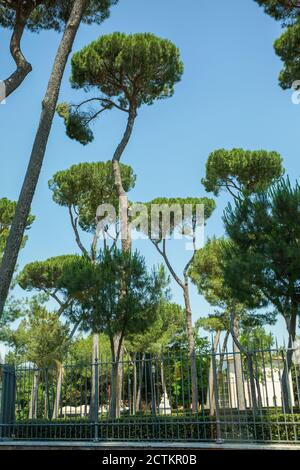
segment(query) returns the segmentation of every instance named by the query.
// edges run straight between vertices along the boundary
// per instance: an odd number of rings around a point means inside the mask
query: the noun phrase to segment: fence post
[[[217,370],[216,361],[216,353],[212,351],[212,358],[213,374],[214,394],[215,401],[216,415],[216,421],[217,441],[216,439],[217,444],[219,444],[223,443],[221,428],[220,411],[219,401],[218,382]]]
[[[99,403],[99,372],[98,365],[99,367],[98,358],[96,357],[94,365],[93,364],[94,370],[94,389],[92,392],[94,396],[94,401],[93,406],[94,408],[92,412],[93,413],[94,427],[94,442],[98,441],[98,423]]]
[[[3,365],[0,369],[1,396],[0,407],[0,438],[7,437],[5,431],[9,425],[14,424],[15,420],[15,408],[16,388],[16,384],[15,369],[8,365]]]

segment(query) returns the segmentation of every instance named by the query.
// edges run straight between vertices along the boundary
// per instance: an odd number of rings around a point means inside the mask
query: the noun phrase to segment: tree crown
[[[78,307],[82,312],[82,324],[88,330],[105,333],[111,338],[117,333],[127,334],[142,331],[155,321],[158,305],[166,297],[166,289],[168,282],[162,268],[149,274],[146,268],[144,259],[137,253],[123,253],[117,249],[112,252],[105,250],[100,253],[97,263],[93,263],[88,258],[79,257],[71,264],[67,266],[60,280],[60,284],[68,293],[69,297],[73,298]]]
[[[151,105],[156,100],[169,98],[173,95],[175,84],[180,81],[183,71],[183,65],[180,59],[180,52],[171,41],[160,38],[150,33],[128,35],[121,33],[114,33],[109,35],[101,37],[73,55],[71,63],[72,67],[71,82],[73,88],[82,88],[87,92],[93,92],[92,96],[78,105],[71,105],[67,103],[60,104],[57,109],[58,114],[64,119],[67,135],[85,145],[92,141],[94,137],[90,125],[105,111],[115,108],[135,116],[139,107],[144,104]]]
[[[16,23],[16,16],[18,15],[27,21],[26,27],[33,32],[38,32],[41,30],[47,30],[52,29],[56,31],[61,31],[64,27],[69,18],[74,2],[74,0],[26,0],[21,2],[18,0],[2,0],[0,6],[0,25],[3,27],[13,29]],[[95,23],[100,25],[109,15],[109,8],[118,2],[118,0],[90,0],[87,5],[82,21],[87,24]]]
[[[144,216],[148,218],[147,231],[147,235],[158,241],[160,241],[177,230],[181,230],[185,229],[185,233],[189,233],[192,234],[197,226],[204,223],[212,214],[216,206],[215,200],[206,197],[202,198],[191,197],[181,198],[170,198],[158,197],[146,203],[143,203],[147,209],[147,215],[145,212]],[[159,213],[158,223],[154,223],[154,212],[151,211],[154,207],[155,214],[157,210]],[[197,207],[203,206],[203,217],[198,217]],[[165,216],[169,213],[170,217],[165,221],[169,224],[164,227],[164,211],[166,211]],[[192,211],[185,211],[185,206],[190,206]],[[145,228],[142,223],[138,229],[143,230]]]
[[[222,189],[226,189],[235,196],[240,192],[245,191],[249,193],[256,192],[269,186],[275,180],[279,178],[283,175],[282,157],[276,152],[268,152],[263,150],[253,151],[249,151],[241,149],[234,149],[230,150],[220,149],[211,153],[208,158],[206,165],[206,177],[201,181],[207,192],[213,192],[217,197]]]
[[[87,232],[91,232],[95,230],[97,209],[100,204],[112,204],[118,211],[118,198],[114,186],[114,179],[111,160],[107,162],[87,163],[83,163],[71,166],[69,169],[57,172],[49,182],[49,186],[53,193],[53,200],[60,205],[75,209],[80,227]],[[120,163],[123,184],[125,191],[128,192],[134,187],[135,183],[136,177],[131,167]]]

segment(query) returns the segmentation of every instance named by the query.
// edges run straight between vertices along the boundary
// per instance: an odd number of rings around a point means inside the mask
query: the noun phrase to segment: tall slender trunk
[[[141,411],[141,404],[142,388],[144,372],[145,360],[145,353],[143,353],[141,363],[140,361],[139,374],[139,381],[137,394],[137,398],[136,411],[139,412]]]
[[[189,292],[188,278],[189,277],[185,276],[185,282],[183,287],[186,315],[187,332],[188,340],[189,357],[191,369],[192,398],[192,409],[193,413],[198,412],[198,393],[197,372],[195,346],[193,334],[192,315]]]
[[[65,69],[87,2],[87,0],[75,0],[73,7],[57,52],[47,90],[42,105],[42,110],[39,124],[33,146],[26,174],[18,201],[15,214],[7,241],[0,268],[0,316],[2,315],[16,264],[32,202],[40,174],[52,125],[62,80]]]
[[[120,417],[120,408],[122,385],[122,368],[120,363],[120,359],[123,355],[123,336],[120,334],[116,334],[112,341],[112,362],[111,385],[111,390],[110,407],[109,411],[110,417],[116,419]]]
[[[99,381],[98,375],[98,371],[99,349],[99,334],[93,334],[92,362],[92,374],[91,391],[90,414],[90,420],[94,422],[97,421],[98,417],[99,405],[98,407],[99,401],[98,392],[99,388],[98,379]]]
[[[221,383],[223,388],[223,378],[222,380],[223,368],[224,360],[227,348],[228,338],[229,340],[230,330],[226,331],[225,336],[223,342],[222,348],[220,356],[220,360],[218,372],[218,383]],[[224,399],[224,393],[222,393],[222,396],[223,408],[227,407]]]
[[[65,370],[64,369],[63,364],[59,364],[58,369],[58,376],[56,393],[54,405],[53,409],[52,418],[53,420],[58,418],[59,416],[59,411],[61,402],[61,398],[62,386]],[[72,342],[71,341],[75,334],[80,323],[80,321],[75,324],[74,325],[72,330],[68,338],[68,342]]]
[[[237,345],[235,341],[233,341],[234,363],[235,376],[237,399],[237,406],[240,411],[244,411],[246,408],[244,385],[243,370],[241,352]],[[235,314],[233,321],[233,333],[235,338],[239,341],[239,322]]]
[[[38,398],[39,377],[39,370],[34,370],[33,377],[33,381],[32,385],[31,396],[29,406],[29,418],[30,420],[37,419]]]
[[[122,252],[131,251],[131,237],[128,218],[128,198],[123,186],[120,164],[120,160],[132,134],[134,124],[137,114],[135,108],[131,108],[129,112],[126,128],[122,138],[114,154],[112,161],[112,165],[114,178],[114,182],[119,202],[119,217],[121,228],[121,234]],[[111,417],[118,418],[120,414],[121,386],[122,382],[122,371],[119,362],[120,355],[123,355],[123,334],[119,333],[115,335],[114,342],[114,359],[112,367],[112,379],[110,413]]]
[[[214,381],[213,364],[213,360],[211,357],[209,370],[208,387],[206,399],[206,407],[211,409],[210,410],[210,415],[213,416],[215,412],[215,398]],[[216,353],[218,349],[219,343],[220,341],[221,331],[217,331],[213,342],[213,353]]]
[[[292,366],[293,350],[293,346],[296,336],[297,312],[297,305],[294,312],[291,317],[285,318],[288,332],[289,335],[288,346],[284,363],[281,382],[282,383],[283,409],[284,413],[290,413],[292,409],[292,391],[290,385],[290,375]]]
[[[60,406],[61,398],[62,386],[64,374],[64,367],[61,363],[59,366],[59,367],[57,383],[56,397],[55,398],[54,407],[52,416],[52,420],[58,419],[59,415]]]

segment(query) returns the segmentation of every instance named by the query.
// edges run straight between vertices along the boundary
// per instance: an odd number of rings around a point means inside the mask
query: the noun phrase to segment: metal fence
[[[184,352],[174,352],[157,357],[149,354],[137,354],[123,357],[117,368],[118,381],[114,381],[116,366],[110,359],[101,357],[94,364],[67,364],[41,369],[27,363],[16,367],[0,366],[0,439],[60,440],[205,441],[300,442],[300,368],[294,362],[289,366],[286,349],[253,350],[250,354],[223,352],[196,355],[199,404],[197,413],[192,413],[191,370],[188,354]],[[111,405],[114,395],[117,405]]]

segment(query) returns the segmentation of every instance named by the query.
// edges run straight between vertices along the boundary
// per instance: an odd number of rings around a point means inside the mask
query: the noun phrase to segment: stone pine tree
[[[120,33],[114,33],[107,36],[103,36],[73,55],[72,64],[71,85],[76,89],[83,89],[87,94],[87,98],[75,105],[63,103],[58,106],[58,113],[64,119],[67,135],[85,145],[92,141],[94,137],[90,126],[105,112],[109,110],[117,110],[126,116],[126,124],[125,131],[112,156],[115,189],[119,200],[119,214],[122,249],[126,251],[131,249],[131,237],[128,220],[128,200],[125,186],[120,169],[120,161],[131,137],[139,108],[143,105],[151,105],[157,100],[167,99],[173,95],[175,84],[180,81],[183,71],[183,65],[180,59],[179,51],[169,40],[165,40],[148,33],[128,35]],[[120,335],[116,334],[115,342],[116,351],[119,347]]]
[[[3,22],[6,26],[15,27],[17,7],[35,3],[39,5],[38,10],[33,11],[29,19],[33,18],[39,23],[45,24],[49,21],[56,22],[57,30],[65,24],[63,35],[54,61],[52,70],[44,98],[39,122],[32,149],[29,162],[18,201],[16,209],[0,267],[0,315],[1,317],[9,290],[16,264],[32,202],[35,192],[43,162],[54,116],[61,84],[65,69],[78,29],[83,18],[89,23],[100,23],[108,16],[110,6],[116,2],[112,0],[76,0],[51,2],[51,0],[43,2],[27,0],[21,1],[8,0],[1,2],[0,14]],[[12,86],[12,90],[21,83],[30,67],[24,59],[17,42],[16,53],[21,64],[21,72],[17,69],[14,86]],[[49,5],[53,6],[53,10],[48,10]],[[22,25],[18,34],[23,32]],[[7,10],[12,6],[12,11]]]
[[[226,211],[224,217],[226,231],[232,241],[231,245],[225,252],[225,280],[236,298],[252,307],[264,307],[273,306],[275,313],[282,315],[286,323],[289,340],[282,385],[284,402],[286,410],[290,408],[290,400],[288,375],[292,366],[292,350],[296,335],[296,329],[299,316],[299,261],[299,220],[300,188],[298,182],[293,188],[288,180],[281,180],[265,192],[239,199],[234,207],[229,206]]]
[[[87,94],[87,98],[76,105],[64,103],[59,105],[58,112],[65,121],[67,135],[83,144],[87,144],[93,140],[93,134],[90,125],[106,111],[111,110],[117,110],[124,113],[126,117],[126,127],[122,138],[116,148],[112,160],[114,175],[114,181],[120,205],[120,213],[122,246],[124,250],[130,249],[131,242],[128,227],[128,201],[120,170],[120,161],[131,137],[139,108],[143,105],[152,105],[155,101],[171,97],[174,92],[174,86],[181,78],[183,71],[183,65],[180,59],[178,49],[168,40],[161,39],[150,33],[127,35],[120,33],[113,34],[101,37],[84,48],[73,56],[71,82],[74,89],[83,89]]]
[[[269,187],[272,183],[280,178],[284,172],[281,156],[276,152],[270,152],[263,150],[252,151],[236,148],[228,150],[224,149],[219,149],[211,153],[208,158],[206,164],[206,174],[202,181],[206,191],[218,196],[221,191],[225,191],[237,201],[242,194],[252,194],[265,189]],[[231,325],[230,329],[234,341],[233,346],[236,353],[236,369],[240,377],[237,382],[241,384],[242,378],[242,364],[240,359],[239,326],[239,315],[237,315],[237,303],[234,309],[231,303]],[[208,245],[206,249],[214,259],[214,252],[220,250],[216,241]],[[245,406],[244,394],[241,385],[237,387],[240,397],[239,402],[241,407]],[[219,271],[219,264],[217,267],[217,274]],[[206,260],[204,265],[208,266]]]
[[[164,260],[167,267],[172,277],[182,290],[184,301],[190,363],[191,369],[192,397],[192,409],[195,414],[198,410],[198,395],[197,372],[193,331],[192,312],[189,289],[189,268],[196,252],[197,240],[197,230],[211,215],[215,208],[215,204],[214,200],[207,198],[157,198],[145,204],[147,211],[139,213],[139,219],[136,220],[136,228],[146,234]],[[191,256],[185,266],[181,275],[177,274],[169,257],[167,251],[167,241],[170,236],[178,233],[187,235],[191,240]],[[197,213],[197,208],[204,207],[203,213]],[[190,210],[186,210],[189,206]]]
[[[208,158],[206,164],[206,176],[201,180],[207,192],[213,192],[216,197],[224,190],[228,192],[232,197],[237,198],[243,192],[252,193],[263,189],[271,185],[273,181],[281,177],[283,173],[282,160],[280,155],[276,152],[270,152],[262,150],[254,151],[250,151],[242,149],[232,149],[230,150],[220,149],[211,153]]]
[[[98,255],[97,247],[98,241],[97,220],[96,213],[99,205],[110,204],[117,212],[118,200],[114,191],[112,166],[110,162],[84,163],[73,165],[65,170],[57,172],[49,182],[49,186],[52,191],[54,202],[67,209],[76,244],[83,255],[95,263]],[[67,265],[74,261],[74,254],[56,257],[43,261],[37,261],[26,265],[18,279],[20,286],[28,291],[35,290],[44,292],[55,300],[58,304],[58,316],[68,311],[68,319],[73,326],[70,335],[70,340],[82,323],[82,312],[72,308],[72,301],[64,289],[59,289],[59,280]],[[121,164],[121,175],[127,192],[135,185],[135,176],[131,167]],[[99,357],[99,334],[94,331],[93,340],[93,364]],[[82,238],[82,231],[91,234],[91,245],[84,245]],[[108,248],[110,239],[105,238],[107,227],[103,226],[103,248]],[[110,249],[115,246],[117,239],[113,239]],[[109,233],[110,237],[114,236]]]
[[[109,162],[83,163],[72,166],[66,170],[57,172],[49,182],[49,186],[53,193],[53,200],[58,204],[67,208],[69,215],[76,242],[82,254],[95,263],[98,255],[97,248],[98,240],[101,235],[104,249],[115,247],[120,233],[119,220],[112,215],[112,220],[109,220],[107,225],[103,224],[102,233],[98,233],[98,223],[97,210],[100,205],[104,206],[109,204],[114,210],[116,215],[118,212],[118,199],[114,187],[114,177],[112,164],[110,160]],[[135,176],[131,166],[120,164],[120,172],[123,183],[124,191],[128,192],[135,186]],[[99,336],[98,332],[93,332],[93,364],[99,357]],[[86,232],[91,234],[92,240],[90,247],[84,246],[80,231]],[[112,232],[111,227],[116,229]]]
[[[252,151],[241,149],[230,149],[232,150],[219,149],[210,154],[206,163],[206,176],[201,180],[207,192],[213,192],[217,197],[222,190],[227,192],[237,201],[242,194],[253,194],[259,191],[262,191],[270,186],[273,182],[278,180],[284,173],[281,156],[276,152],[269,152],[264,150]],[[238,341],[238,320],[235,316],[235,328],[232,328],[232,332],[235,331],[237,335],[234,339]],[[236,341],[234,343],[236,348]]]

